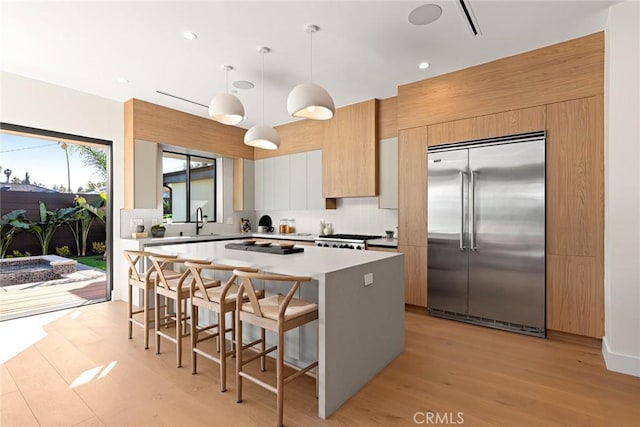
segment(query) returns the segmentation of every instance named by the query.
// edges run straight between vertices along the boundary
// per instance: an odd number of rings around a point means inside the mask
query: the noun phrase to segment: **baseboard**
[[[602,342],[602,353],[608,370],[634,376],[640,377],[640,357],[613,352],[609,348],[607,337],[603,337]]]

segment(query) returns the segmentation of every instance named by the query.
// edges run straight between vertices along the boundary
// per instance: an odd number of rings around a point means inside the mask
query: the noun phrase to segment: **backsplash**
[[[162,212],[158,209],[121,209],[120,234],[120,238],[130,238],[136,227],[132,225],[131,220],[136,219],[142,219],[145,230],[150,236],[150,228],[155,223],[162,223]],[[221,233],[238,233],[240,230],[240,222],[241,218],[250,218],[254,231],[257,225],[255,218],[255,213],[252,211],[241,212],[233,212],[232,216],[225,219],[225,223],[206,223],[200,231],[200,234]],[[179,236],[181,231],[185,235],[195,235],[195,223],[171,223],[166,225],[165,237]],[[228,218],[232,218],[232,224],[227,224]]]
[[[303,233],[319,234],[319,224],[321,219],[332,224],[334,233],[370,234],[383,236],[386,229],[395,231],[398,223],[398,209],[378,209],[378,198],[374,197],[366,198],[345,198],[337,200],[337,209],[333,210],[269,211],[257,211],[255,216],[258,220],[262,215],[268,215],[272,218],[273,224],[276,229],[281,218],[293,218],[296,222],[296,232]],[[257,230],[257,222],[252,222],[253,231]]]

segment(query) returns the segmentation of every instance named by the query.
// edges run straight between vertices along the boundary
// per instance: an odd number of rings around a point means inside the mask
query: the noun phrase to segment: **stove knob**
[[[346,246],[350,249],[354,249],[354,247],[355,246],[351,245]]]
[[[329,247],[329,245],[330,244],[326,243],[325,242],[324,247]]]
[[[355,249],[360,250],[362,250],[362,248],[359,244]]]

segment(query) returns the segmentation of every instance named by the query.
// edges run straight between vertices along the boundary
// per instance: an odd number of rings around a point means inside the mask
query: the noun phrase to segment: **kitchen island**
[[[264,272],[280,274],[311,276],[314,281],[301,284],[299,297],[317,302],[319,307],[319,321],[287,333],[285,344],[286,358],[289,362],[305,364],[318,358],[319,364],[319,386],[318,415],[322,418],[328,417],[404,350],[404,261],[402,253],[394,253],[311,247],[304,246],[304,252],[286,255],[252,252],[225,248],[226,241],[193,243],[145,246],[150,250],[162,250],[193,258],[205,258],[220,263],[253,266]],[[246,340],[255,337],[258,331],[247,328]],[[283,290],[266,288],[267,294]]]

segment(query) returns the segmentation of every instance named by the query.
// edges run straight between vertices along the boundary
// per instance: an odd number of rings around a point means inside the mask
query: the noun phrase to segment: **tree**
[[[23,181],[21,182],[24,184],[30,184],[30,177],[28,172],[25,172],[25,177]]]
[[[18,177],[14,177],[13,179],[12,177],[11,183],[16,184],[20,184],[21,182],[21,181]]]
[[[12,174],[13,173],[11,169],[6,168],[4,169],[4,173],[6,176],[6,183],[9,183],[10,178]]]
[[[92,146],[80,145],[75,145],[71,147],[72,152],[78,153],[82,159],[85,166],[93,168],[98,174],[101,181],[106,182],[107,174],[107,153],[104,149]]]
[[[106,196],[101,192],[100,197],[88,203],[84,197],[80,196],[75,197],[74,202],[76,205],[76,210],[74,215],[79,223],[82,238],[81,255],[85,257],[89,231],[95,219],[97,218],[104,222],[106,216],[105,212],[106,208]],[[76,241],[78,240],[76,236]]]
[[[69,151],[69,146],[67,143],[63,142],[58,142],[58,145],[64,150],[66,158],[67,168],[67,186],[65,190],[70,191],[71,186],[70,181],[70,172]]]
[[[74,212],[75,208],[63,208],[53,211],[47,211],[45,202],[39,201],[39,222],[30,224],[28,231],[36,236],[41,245],[42,255],[47,255],[51,239],[56,230],[63,224],[67,216],[71,215]]]
[[[0,218],[0,258],[4,258],[7,250],[14,238],[16,233],[20,230],[29,230],[29,223],[25,216],[26,210],[22,209],[18,209],[7,213]]]

